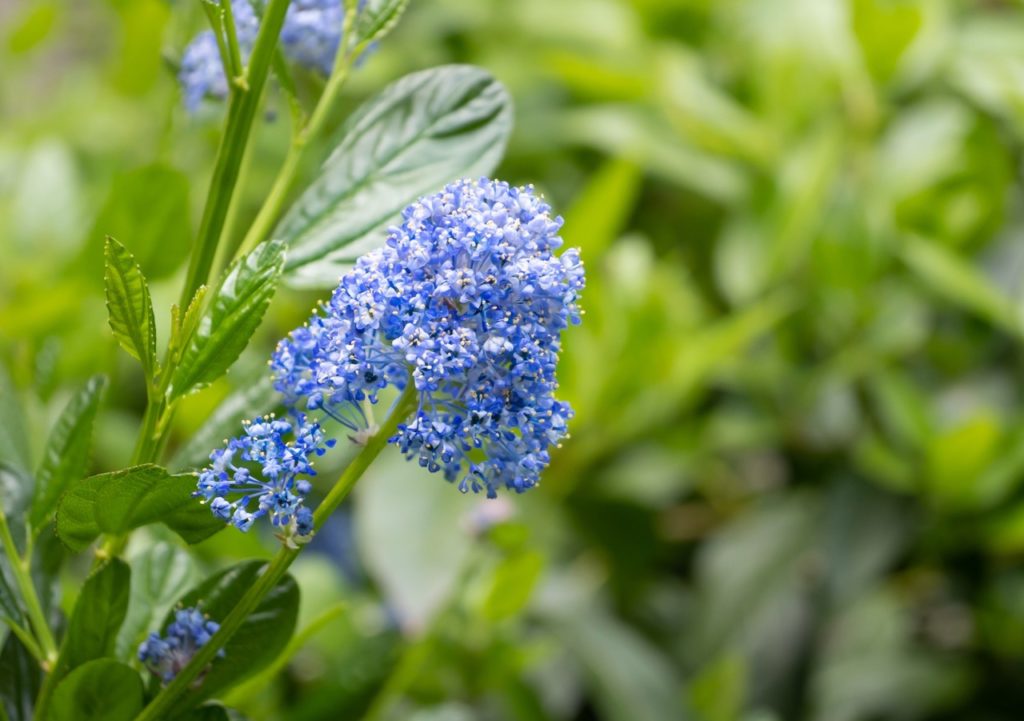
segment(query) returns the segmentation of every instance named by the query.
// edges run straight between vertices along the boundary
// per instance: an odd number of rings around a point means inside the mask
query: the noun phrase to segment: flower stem
[[[268,195],[239,248],[238,256],[251,250],[269,235],[278,219],[295,179],[308,144],[320,134],[338,95],[348,75],[355,55],[345,51],[344,47],[339,47],[334,67],[326,85],[307,123],[301,127],[296,127],[287,155]],[[342,37],[347,37],[353,15],[349,12],[346,16]]]
[[[207,282],[228,213],[229,208],[240,174],[240,169],[254,120],[258,110],[262,93],[290,0],[269,0],[262,18],[247,69],[247,88],[236,87],[230,96],[227,122],[218,152],[207,203],[204,210],[199,233],[191,258],[180,302],[182,308],[187,307],[198,287]]]
[[[23,556],[18,552],[4,512],[0,508],[0,543],[10,561],[10,565],[27,611],[28,617],[36,638],[44,667],[51,666],[56,661],[58,653],[56,643],[48,624],[29,571],[30,550]]]
[[[190,661],[135,719],[135,721],[154,721],[165,718],[179,698],[190,689],[195,681],[269,592],[278,584],[302,549],[284,545],[269,563],[255,582],[220,623],[220,628]],[[346,468],[334,486],[314,513],[314,527],[318,530],[345,498],[371,463],[379,454],[402,421],[406,419],[415,407],[417,396],[412,380],[396,402],[387,420]]]

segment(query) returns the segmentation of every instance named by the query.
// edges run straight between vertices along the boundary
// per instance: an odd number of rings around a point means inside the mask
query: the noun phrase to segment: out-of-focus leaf
[[[129,560],[132,573],[131,591],[128,612],[118,635],[115,647],[117,657],[125,661],[134,660],[139,645],[173,605],[181,588],[191,585],[196,579],[198,573],[194,563],[187,553],[168,543],[161,542],[151,546]]]
[[[239,433],[241,428],[241,422],[267,413],[280,403],[280,395],[274,390],[272,379],[265,373],[265,368],[261,368],[260,377],[251,383],[242,385],[224,399],[203,425],[198,428],[175,453],[170,464],[172,468],[177,468],[182,470],[191,469],[205,465],[211,452],[222,444],[223,440]]]
[[[867,67],[875,78],[884,82],[893,77],[905,52],[922,28],[924,11],[919,3],[906,1],[894,2],[883,0],[855,0],[852,4],[852,26],[861,47]]]
[[[33,721],[34,702],[39,692],[42,676],[39,664],[14,634],[8,636],[0,654],[0,709],[10,721]]]
[[[379,40],[390,32],[395,26],[408,5],[408,0],[367,0],[359,5],[355,20],[352,25],[352,37],[349,43],[349,47],[353,48],[361,44],[367,44]]]
[[[23,410],[18,400],[17,392],[4,364],[0,362],[0,464],[10,468],[27,481],[31,488],[31,454],[26,430],[27,426]],[[6,492],[6,488],[0,487],[4,492],[5,509],[11,501]]]
[[[266,241],[230,266],[215,292],[175,370],[168,393],[170,398],[176,398],[214,381],[226,372],[238,358],[259,325],[274,294],[284,263],[284,244],[278,241]]]
[[[568,645],[588,672],[592,692],[601,710],[601,717],[610,721],[665,721],[670,718],[684,721],[690,717],[684,708],[682,681],[676,677],[670,664],[658,651],[626,625],[599,610],[574,608],[551,617],[552,631]]]
[[[18,55],[30,52],[48,38],[56,24],[59,14],[59,5],[51,0],[45,0],[24,7],[17,18],[11,23],[9,32],[6,37],[8,46],[12,53]]]
[[[192,710],[183,716],[177,717],[177,721],[231,721],[232,717],[224,707],[216,704],[207,704]]]
[[[325,162],[320,175],[297,200],[276,229],[274,237],[283,239],[289,246],[286,274],[289,283],[313,287],[333,287],[346,264],[380,242],[382,234],[408,203],[456,179],[490,173],[500,160],[511,126],[511,104],[504,87],[486,72],[473,66],[451,65],[411,74],[390,85],[356,111],[342,127],[340,143]]]
[[[742,657],[735,655],[725,655],[703,667],[689,685],[689,701],[694,713],[701,721],[739,721],[744,704],[746,680],[746,667]]]
[[[380,584],[400,621],[412,628],[422,628],[450,597],[469,552],[470,543],[460,521],[467,510],[467,500],[453,486],[394,455],[385,454],[368,471],[358,487],[355,511],[357,546],[371,576]],[[428,543],[408,543],[409,538],[430,539]]]
[[[36,475],[36,490],[29,519],[33,527],[37,528],[51,517],[61,496],[70,484],[84,476],[88,462],[93,424],[106,382],[103,376],[95,376],[72,398],[57,421],[48,439],[43,458]]]
[[[668,123],[647,108],[627,105],[599,105],[566,112],[560,122],[559,130],[566,142],[597,148],[611,156],[622,157],[655,174],[721,203],[728,204],[740,200],[747,191],[747,179],[736,163],[693,147],[676,135]]]
[[[48,718],[54,721],[130,721],[143,707],[143,683],[137,672],[122,663],[109,659],[97,659],[84,664],[71,671],[55,688]]]
[[[224,522],[214,517],[207,507],[194,498],[196,480],[193,474],[171,475],[161,467],[149,464],[85,478],[71,484],[61,501],[57,514],[57,534],[73,550],[81,550],[102,533],[121,534],[152,523],[163,523],[190,544],[202,541],[223,528]]]
[[[936,294],[1000,327],[1014,336],[1020,335],[1021,324],[1019,316],[1012,302],[1007,298],[975,268],[958,255],[934,242],[914,237],[907,237],[903,245],[901,256],[910,269]]]
[[[589,261],[601,257],[606,249],[622,234],[633,210],[640,187],[641,175],[636,165],[625,159],[614,159],[609,161],[591,178],[565,215],[565,222],[561,234],[567,247],[580,247],[583,257]]]
[[[63,678],[72,670],[91,660],[113,656],[115,640],[127,612],[131,574],[128,565],[119,559],[113,558],[89,576],[84,585],[73,610],[53,673],[59,679]]]
[[[299,589],[290,574],[280,581],[263,599],[224,647],[224,655],[214,660],[201,685],[188,693],[181,701],[180,707],[183,711],[243,680],[274,660],[286,645],[294,630],[299,606]],[[203,612],[215,621],[225,618],[257,578],[266,564],[261,561],[251,561],[238,564],[210,577],[177,601],[183,607],[201,606]],[[173,608],[165,618],[160,629],[165,629],[173,620]]]
[[[544,558],[540,553],[528,551],[513,555],[503,560],[496,570],[490,587],[485,597],[482,610],[485,617],[492,621],[498,621],[513,617],[523,609],[529,601],[544,567]]]
[[[975,502],[977,480],[994,459],[1002,434],[1002,429],[997,419],[988,414],[980,413],[962,424],[932,438],[927,450],[926,487],[931,497],[941,505],[953,508],[971,507]]]
[[[879,592],[865,596],[843,610],[835,621],[833,631],[818,660],[810,686],[811,708],[809,718],[815,721],[841,721],[906,714],[914,718],[927,717],[929,711],[934,712],[969,688],[970,678],[963,667],[939,654],[928,655],[911,644],[911,617],[891,593]]]
[[[178,269],[188,252],[191,240],[189,192],[188,178],[182,173],[165,165],[156,164],[129,171],[115,177],[110,192],[89,233],[79,265],[83,265],[89,277],[102,278],[102,251],[104,239],[109,236],[120,239],[137,262],[145,276],[151,280],[163,279]],[[153,5],[152,0],[145,0],[137,5]]]
[[[106,298],[109,324],[120,345],[129,353],[141,362],[147,378],[152,379],[156,363],[156,333],[154,313],[147,282],[133,256],[124,246],[108,236],[105,247],[106,268],[105,273]]]

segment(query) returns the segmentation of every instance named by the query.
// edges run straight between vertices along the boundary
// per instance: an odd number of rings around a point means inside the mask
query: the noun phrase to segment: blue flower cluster
[[[340,44],[345,12],[342,0],[292,0],[287,12],[280,39],[283,52],[286,58],[297,65],[326,75],[330,74]],[[179,73],[179,80],[183,88],[186,107],[194,112],[205,97],[224,98],[229,90],[219,51],[216,37],[212,31],[205,31],[197,36],[184,52]],[[244,61],[252,50],[259,28],[259,20],[253,9],[253,0],[232,0],[231,4],[240,49]]]
[[[168,626],[165,637],[153,632],[138,648],[138,659],[165,683],[170,682],[189,662],[198,650],[207,643],[212,636],[219,628],[219,624],[208,619],[197,607],[178,609],[175,613],[175,620]],[[218,655],[224,655],[222,649]]]
[[[295,413],[323,414],[348,428],[357,442],[375,430],[365,408],[387,387],[403,390],[410,382],[414,384],[419,406],[389,440],[430,472],[442,472],[463,491],[484,492],[493,499],[501,486],[520,493],[536,485],[549,462],[549,448],[565,437],[572,409],[554,397],[561,331],[580,320],[578,297],[584,285],[584,273],[577,249],[554,254],[563,242],[558,234],[562,223],[530,187],[513,187],[500,180],[458,181],[404,209],[401,224],[390,229],[385,246],[362,257],[343,278],[329,301],[278,345],[271,362],[276,388]],[[222,469],[224,452],[217,451],[199,481],[205,495],[223,497],[227,491],[252,487],[246,474],[236,484]],[[309,454],[306,447],[292,451],[276,445],[279,454]],[[221,477],[222,486],[206,480]]]
[[[308,478],[316,475],[311,463],[313,458],[324,454],[336,441],[325,440],[321,425],[309,421],[305,413],[295,412],[290,420],[268,416],[245,422],[243,435],[227,441],[223,448],[215,450],[210,456],[211,462],[199,475],[196,494],[208,501],[213,514],[245,532],[260,517],[269,516],[272,525],[290,537],[307,538],[313,531],[312,511],[301,503],[312,487]]]

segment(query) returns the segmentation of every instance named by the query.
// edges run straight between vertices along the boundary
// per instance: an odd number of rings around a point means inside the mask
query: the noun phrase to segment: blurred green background
[[[295,566],[303,590],[302,635],[277,666],[228,698],[253,720],[751,721],[1008,720],[1024,717],[1024,207],[1020,195],[1024,107],[1024,7],[993,0],[415,0],[398,28],[351,81],[337,119],[403,73],[450,61],[480,64],[507,84],[516,102],[516,129],[499,177],[538,186],[565,217],[564,239],[580,247],[588,268],[585,323],[566,336],[560,390],[578,409],[571,434],[537,491],[486,505],[389,454],[365,478],[355,500]],[[132,249],[152,279],[157,308],[170,307],[206,192],[223,109],[211,103],[193,118],[184,112],[170,65],[203,21],[196,2],[159,0],[8,0],[0,7],[0,353],[25,401],[35,442],[76,385],[96,371],[113,376],[93,459],[97,471],[126,464],[145,397],[141,375],[107,330],[102,295],[101,236],[110,232]],[[193,398],[177,417],[172,465],[192,468],[264,396],[257,379],[274,341],[303,319],[318,296],[281,290],[254,346],[226,381]],[[183,588],[211,566],[267,553],[274,539],[226,531],[187,554],[156,532],[136,538],[131,553],[167,555],[165,584]],[[286,109],[272,93],[240,211],[255,213],[287,145]]]

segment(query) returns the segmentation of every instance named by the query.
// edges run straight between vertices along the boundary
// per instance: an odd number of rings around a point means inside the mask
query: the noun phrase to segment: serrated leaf
[[[128,613],[119,633],[115,646],[116,656],[127,661],[134,658],[139,645],[173,605],[181,589],[190,586],[196,580],[197,568],[188,553],[169,543],[161,542],[150,547],[128,561],[132,572],[132,581]]]
[[[143,685],[138,673],[128,666],[111,659],[97,659],[75,668],[56,688],[53,695],[48,721],[130,721],[143,707]]]
[[[158,465],[146,464],[126,469],[92,476],[72,483],[61,500],[57,515],[57,533],[67,546],[79,552],[102,533],[121,534],[152,523],[162,523],[190,543],[201,541],[224,527],[224,523],[215,518],[208,509],[192,496],[196,488],[196,477],[191,474],[172,475]]]
[[[50,517],[67,486],[84,475],[88,460],[93,424],[106,382],[104,376],[94,376],[69,402],[50,434],[41,464],[36,475],[36,489],[30,515],[31,525],[36,528]]]
[[[155,319],[148,285],[140,267],[135,261],[134,257],[122,244],[108,236],[105,247],[105,290],[109,324],[120,345],[129,353],[141,362],[147,379],[152,379],[156,364],[156,348]]]
[[[182,710],[187,709],[248,677],[273,661],[286,646],[294,630],[298,612],[299,590],[293,578],[288,574],[269,592],[224,647],[224,654],[213,661],[200,686],[189,693],[180,703]],[[266,564],[262,561],[250,561],[235,565],[211,577],[180,599],[178,603],[183,607],[199,606],[214,622],[224,619],[256,580]],[[173,620],[173,610],[164,619],[163,629]]]
[[[130,583],[130,569],[123,561],[113,558],[87,578],[72,613],[53,672],[58,680],[88,661],[113,655],[116,637],[127,612]]]
[[[398,22],[408,5],[408,0],[366,0],[359,9],[352,25],[350,48],[355,48],[379,40],[390,32]]]
[[[173,399],[212,382],[225,373],[243,351],[259,324],[272,298],[284,264],[284,244],[279,241],[266,241],[231,265],[213,296],[209,306],[202,315],[175,371],[168,394]]]
[[[380,242],[387,228],[410,202],[456,179],[490,173],[500,160],[512,125],[511,101],[503,86],[484,70],[472,66],[451,65],[411,74],[392,84],[352,114],[340,132],[341,141],[322,166],[320,175],[298,199],[279,224],[274,237],[283,239],[289,246],[285,275],[290,284],[309,287],[333,287],[349,261]]]

